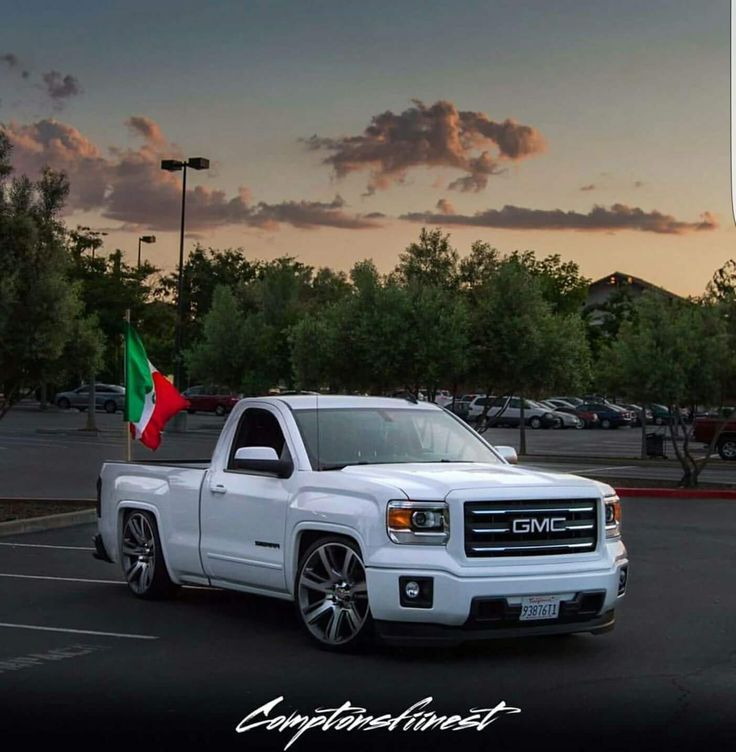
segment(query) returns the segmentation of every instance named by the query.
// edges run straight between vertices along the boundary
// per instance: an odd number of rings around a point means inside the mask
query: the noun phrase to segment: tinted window
[[[231,449],[228,464],[228,469],[233,469],[233,460],[236,450],[243,447],[261,446],[274,448],[280,459],[289,459],[290,455],[280,426],[275,416],[269,411],[258,408],[249,408],[243,413]]]

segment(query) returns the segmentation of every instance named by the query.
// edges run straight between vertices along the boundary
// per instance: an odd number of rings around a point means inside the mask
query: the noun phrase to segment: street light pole
[[[148,236],[140,236],[138,240],[138,245],[137,268],[139,269],[141,265],[141,242],[148,244],[156,242],[156,237],[151,235]]]
[[[175,387],[181,391],[183,387],[183,354],[184,302],[183,298],[184,278],[184,247],[187,167],[199,170],[208,169],[210,164],[208,159],[201,157],[194,157],[183,160],[168,159],[161,162],[161,168],[169,172],[183,170],[179,255],[179,264],[177,286],[177,312],[175,333],[174,376]]]

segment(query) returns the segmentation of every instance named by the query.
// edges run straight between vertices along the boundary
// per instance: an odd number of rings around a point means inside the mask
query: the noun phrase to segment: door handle
[[[226,487],[222,484],[210,484],[209,488],[210,488],[211,493],[216,494],[225,494],[227,491]]]

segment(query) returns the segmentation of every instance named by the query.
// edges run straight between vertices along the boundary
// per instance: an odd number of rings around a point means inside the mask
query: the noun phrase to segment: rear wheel
[[[226,411],[224,406],[222,405],[217,405],[215,409],[215,414],[218,416],[224,416]]]
[[[537,429],[541,428],[542,423],[541,419],[537,416],[533,416],[529,421],[529,424],[532,429]]]
[[[172,595],[176,587],[169,577],[165,562],[155,519],[151,513],[140,510],[133,510],[127,514],[123,529],[122,552],[121,560],[126,581],[131,591],[138,597],[151,600],[163,599]]]
[[[303,555],[297,572],[295,592],[297,612],[300,623],[312,639],[325,649],[346,652],[360,646],[371,631],[372,623],[369,606],[365,570],[358,545],[346,538],[326,537],[315,542]]]
[[[104,403],[104,409],[106,413],[111,414],[115,413],[117,408],[116,404],[113,400],[109,400]]]
[[[57,405],[60,409],[65,410],[69,409],[70,407],[70,402],[68,398],[63,397],[58,400],[57,401]]]
[[[602,419],[600,424],[601,428],[605,429],[609,429],[612,427],[611,422],[609,419],[605,418],[603,419]]]

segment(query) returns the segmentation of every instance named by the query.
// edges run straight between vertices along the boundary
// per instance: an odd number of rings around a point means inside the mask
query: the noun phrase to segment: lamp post
[[[175,333],[175,345],[174,362],[175,368],[174,377],[175,387],[181,391],[183,387],[182,380],[182,362],[183,328],[184,311],[183,306],[183,277],[186,189],[187,167],[198,170],[208,169],[210,164],[208,159],[201,157],[196,157],[185,160],[166,159],[161,161],[161,169],[172,172],[183,170],[179,258],[179,263],[177,287],[177,313]]]
[[[156,242],[156,237],[152,235],[148,235],[146,236],[140,236],[138,240],[138,249],[137,264],[137,268],[140,268],[141,262],[141,242],[149,244]]]

